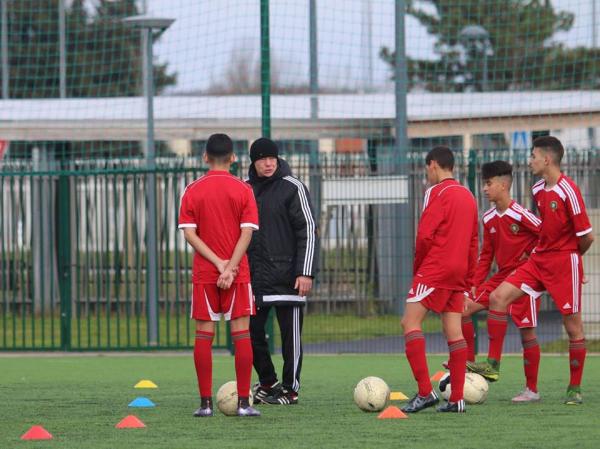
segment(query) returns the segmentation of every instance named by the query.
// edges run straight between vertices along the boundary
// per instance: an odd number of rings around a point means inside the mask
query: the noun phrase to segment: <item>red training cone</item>
[[[128,415],[127,417],[123,418],[120,422],[115,425],[115,427],[120,429],[125,428],[145,428],[146,426],[142,421],[135,416],[133,415]]]
[[[48,440],[54,437],[45,429],[41,426],[35,425],[30,428],[26,433],[21,436],[21,440]]]

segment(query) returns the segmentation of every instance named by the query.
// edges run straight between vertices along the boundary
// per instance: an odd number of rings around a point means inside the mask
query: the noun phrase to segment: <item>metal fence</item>
[[[0,174],[0,302],[0,349],[63,349],[70,350],[188,348],[193,344],[193,321],[189,319],[192,253],[177,229],[179,199],[186,185],[205,171],[195,159],[162,159],[156,168],[159,260],[158,267],[159,290],[156,345],[150,343],[147,299],[146,206],[144,195],[147,179],[143,160],[67,161],[54,166],[35,158],[37,166],[23,162],[5,163]],[[400,214],[402,205],[412,208],[418,218],[425,187],[422,152],[413,152],[405,175],[378,175],[379,168],[394,161],[358,155],[321,154],[316,164],[308,154],[287,156],[294,172],[315,192],[321,242],[321,263],[314,292],[308,302],[305,332],[306,352],[397,352],[403,350],[399,323],[405,292],[398,290],[401,263],[412,260],[412,254],[398,254],[387,247],[396,244],[399,234],[386,234],[393,226],[412,236],[417,223]],[[515,168],[514,198],[531,208],[529,188],[534,181],[526,166],[527,154],[504,151],[472,151],[469,158],[458,154],[457,177],[473,189],[480,202],[480,212],[489,207],[482,198],[478,176],[480,163],[497,158],[512,160]],[[600,156],[597,151],[570,151],[564,170],[580,185],[594,226],[600,225]],[[593,299],[598,296],[600,283],[600,256],[595,246],[585,258],[587,284],[584,289],[584,318],[590,329],[590,338],[595,338],[600,321],[600,308]],[[560,317],[546,297],[541,313],[539,335],[549,350],[558,350],[563,339]],[[425,322],[431,351],[443,351],[445,346],[437,319]],[[222,325],[216,339],[217,346],[228,346],[228,333]],[[247,172],[248,161],[243,154],[235,169],[240,176]],[[507,341],[507,350],[520,350],[516,334]]]

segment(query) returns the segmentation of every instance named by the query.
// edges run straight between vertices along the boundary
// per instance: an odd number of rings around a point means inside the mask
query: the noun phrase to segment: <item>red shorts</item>
[[[219,321],[223,314],[226,321],[241,317],[255,315],[254,297],[250,283],[233,283],[229,289],[225,290],[218,288],[216,284],[212,284],[194,283],[193,287],[191,317],[196,320],[209,321]]]
[[[581,255],[575,252],[556,252],[539,255],[535,253],[530,256],[529,260],[508,276],[505,280],[516,287],[533,297],[539,297],[544,290],[549,293],[561,314],[568,315],[580,312],[581,308],[581,290],[583,275],[583,265]]]
[[[537,326],[537,312],[541,303],[540,294],[535,297],[527,294],[522,296],[510,305],[509,312],[513,321],[518,328],[529,328]],[[475,296],[474,301],[489,310],[489,295],[494,290],[505,280],[507,276],[506,272],[498,272],[478,287]]]
[[[419,302],[426,308],[437,313],[450,312],[462,313],[464,306],[465,297],[469,294],[462,290],[452,290],[432,287],[428,287],[422,279],[413,279],[413,283],[407,298],[407,303]]]

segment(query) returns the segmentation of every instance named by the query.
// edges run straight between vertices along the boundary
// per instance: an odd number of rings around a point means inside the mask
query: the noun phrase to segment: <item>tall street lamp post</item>
[[[152,31],[157,30],[164,31],[173,23],[175,19],[163,18],[157,18],[146,16],[132,16],[124,19],[124,23],[141,31],[142,45],[142,54],[145,54],[143,71],[144,85],[144,95],[146,99],[146,121],[147,125],[146,142],[146,164],[147,168],[146,185],[147,221],[146,244],[147,257],[146,270],[146,281],[147,287],[146,291],[148,330],[148,345],[153,346],[158,345],[158,261],[157,238],[156,187],[156,160],[154,140],[154,119],[153,98],[154,94],[153,59],[153,38]]]

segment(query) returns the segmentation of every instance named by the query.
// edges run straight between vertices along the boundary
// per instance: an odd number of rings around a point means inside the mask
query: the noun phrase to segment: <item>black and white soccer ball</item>
[[[466,403],[469,404],[481,404],[486,400],[489,389],[489,384],[481,375],[474,373],[466,373],[465,376],[464,392],[463,396]],[[451,394],[450,373],[446,373],[440,378],[438,387],[443,398],[448,400]]]

